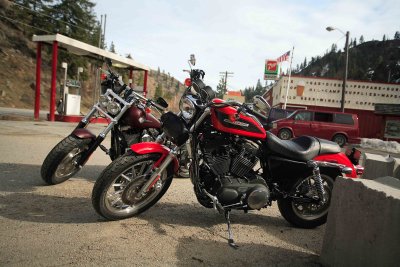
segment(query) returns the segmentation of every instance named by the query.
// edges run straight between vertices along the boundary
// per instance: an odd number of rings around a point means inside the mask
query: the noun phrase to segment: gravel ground
[[[154,207],[137,217],[120,221],[106,221],[96,214],[91,204],[91,192],[95,179],[110,161],[102,151],[96,151],[82,171],[67,182],[54,186],[46,186],[40,177],[40,168],[45,157],[52,147],[71,132],[75,124],[52,122],[14,121],[0,121],[0,266],[61,266],[68,265],[91,266],[250,266],[319,266],[319,255],[322,245],[324,226],[309,230],[299,229],[290,226],[280,215],[276,205],[258,212],[246,214],[239,212],[234,212],[231,217],[235,241],[240,247],[237,251],[227,245],[227,231],[224,217],[211,209],[207,209],[198,204],[192,191],[192,185],[188,179],[175,179],[166,195]],[[96,125],[93,130],[98,131],[101,127]]]

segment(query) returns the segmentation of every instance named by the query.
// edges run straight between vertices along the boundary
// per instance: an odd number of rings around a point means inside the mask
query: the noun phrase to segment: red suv
[[[274,121],[270,130],[273,133],[282,139],[289,139],[297,136],[306,135],[314,136],[325,139],[331,140],[337,143],[342,147],[347,143],[359,143],[359,127],[358,118],[356,114],[323,111],[303,110],[296,110],[286,118]]]

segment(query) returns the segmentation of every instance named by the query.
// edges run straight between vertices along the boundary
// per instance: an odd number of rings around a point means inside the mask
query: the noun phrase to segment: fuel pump
[[[79,79],[80,73],[84,72],[82,67],[78,67],[77,80],[69,79],[67,77],[68,64],[63,61],[62,66],[64,70],[64,78],[63,85],[60,89],[60,99],[57,108],[58,113],[61,115],[80,115],[81,91],[80,93],[81,85]]]

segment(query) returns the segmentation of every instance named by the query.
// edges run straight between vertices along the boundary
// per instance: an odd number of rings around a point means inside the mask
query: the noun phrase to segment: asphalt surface
[[[90,266],[237,266],[319,266],[319,255],[322,245],[324,226],[309,230],[294,228],[281,217],[276,205],[262,211],[246,214],[237,211],[231,215],[233,231],[236,243],[240,246],[238,250],[233,249],[227,245],[227,227],[223,216],[211,209],[206,209],[196,202],[189,179],[175,179],[165,196],[153,207],[137,217],[120,221],[107,221],[94,212],[91,203],[91,192],[95,179],[110,161],[101,150],[96,151],[84,168],[75,177],[64,183],[54,186],[46,186],[40,176],[40,168],[45,157],[52,147],[73,130],[76,124],[44,121],[18,121],[0,120],[0,266],[62,266],[67,265]],[[100,131],[102,126],[96,125],[92,131]]]

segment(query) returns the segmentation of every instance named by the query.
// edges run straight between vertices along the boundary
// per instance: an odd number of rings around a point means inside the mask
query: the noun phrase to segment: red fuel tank
[[[161,125],[159,120],[151,114],[146,112],[143,110],[135,106],[131,106],[125,113],[122,117],[121,120],[124,124],[129,125],[135,128],[141,129],[150,128],[161,128]]]
[[[211,107],[211,121],[215,129],[219,131],[228,133],[253,138],[262,139],[266,139],[266,132],[262,125],[255,119],[250,116],[240,114],[239,118],[237,118],[237,109],[229,106],[227,107],[219,108]],[[223,103],[224,101],[220,99],[214,99],[213,102],[216,103]]]

